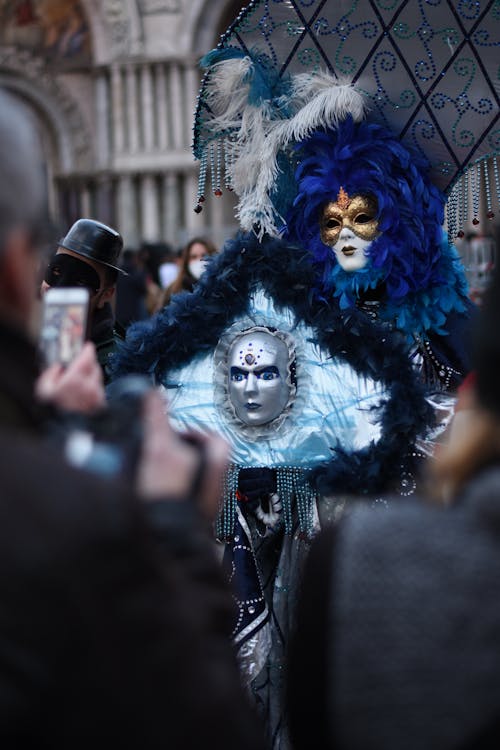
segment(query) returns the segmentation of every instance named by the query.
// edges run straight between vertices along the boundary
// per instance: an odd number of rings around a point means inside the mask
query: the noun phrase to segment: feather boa
[[[246,313],[251,291],[262,286],[278,308],[291,308],[299,320],[313,328],[318,344],[332,356],[348,362],[359,374],[383,383],[388,390],[389,398],[382,411],[380,440],[363,449],[348,453],[340,445],[332,446],[332,460],[313,469],[311,482],[324,495],[334,492],[370,493],[387,491],[399,479],[402,469],[415,470],[411,449],[417,437],[424,434],[433,420],[432,410],[425,399],[425,391],[411,367],[406,346],[401,338],[370,322],[365,315],[354,309],[343,311],[335,304],[319,298],[314,294],[315,273],[309,253],[280,239],[267,238],[260,244],[252,233],[228,242],[223,252],[211,258],[209,266],[192,293],[181,293],[173,297],[169,305],[149,320],[135,323],[128,329],[126,341],[119,345],[113,368],[114,377],[130,373],[148,373],[161,383],[169,369],[182,366],[201,354],[214,350],[223,332],[239,317]]]

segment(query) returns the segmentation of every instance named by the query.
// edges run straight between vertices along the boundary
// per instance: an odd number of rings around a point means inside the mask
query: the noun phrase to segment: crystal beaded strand
[[[225,141],[224,148],[224,184],[227,190],[231,191],[232,189],[231,171],[233,162],[233,157],[231,151],[231,145],[229,141]]]
[[[209,160],[210,164],[211,184],[212,192],[215,193],[216,189],[216,144],[210,142],[209,149]]]
[[[207,153],[206,149],[204,149],[200,159],[200,165],[199,170],[198,181],[197,202],[194,211],[199,214],[202,210],[202,203],[206,200],[204,195],[206,182],[207,166],[208,162]]]
[[[225,541],[229,540],[233,535],[235,526],[236,508],[236,492],[238,487],[239,467],[234,464],[230,464],[224,476],[221,502],[216,524],[216,535],[217,539]]]
[[[456,236],[460,238],[464,236],[464,226],[465,222],[464,211],[464,189],[463,180],[464,179],[460,178],[455,186],[457,191],[457,198],[458,220],[458,229],[456,232]],[[454,238],[455,234],[452,235]]]
[[[469,173],[470,172],[466,171],[462,178],[463,186],[463,193],[464,215],[464,224],[466,224],[469,213]]]
[[[453,244],[455,237],[460,235],[457,231],[457,197],[458,193],[457,184],[455,184],[452,189],[449,195],[446,207],[447,228],[449,244]]]
[[[484,159],[482,163],[483,165],[483,171],[485,188],[486,200],[486,214],[488,219],[493,219],[495,215],[493,211],[492,204],[491,187],[488,163],[487,159]]]
[[[215,168],[215,181],[214,196],[218,197],[222,196],[221,183],[221,177],[222,155],[222,145],[220,140],[217,140],[215,147],[215,157],[216,161]]]
[[[478,164],[472,166],[471,171],[471,186],[472,192],[473,214],[472,224],[476,227],[479,223],[479,213],[480,191],[480,168]]]
[[[285,533],[290,534],[292,529],[292,510],[293,488],[293,479],[292,470],[286,467],[277,469],[277,492],[282,504],[285,527]]]
[[[493,169],[495,188],[497,198],[497,202],[500,201],[500,177],[498,163],[498,157],[496,154],[493,158]]]
[[[309,537],[312,529],[311,506],[314,494],[307,484],[305,476],[303,474],[297,482],[296,491],[300,532],[306,537]]]

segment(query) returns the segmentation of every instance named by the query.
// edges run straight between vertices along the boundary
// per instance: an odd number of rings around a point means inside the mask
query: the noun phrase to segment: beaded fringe
[[[484,196],[486,217],[491,220],[495,217],[494,206],[496,211],[500,202],[500,172],[497,154],[491,157],[492,175],[488,167],[489,159],[484,157],[470,166],[457,180],[449,194],[446,209],[447,230],[451,244],[457,238],[463,238],[465,234],[464,228],[470,217],[469,212],[472,208],[472,225],[477,226],[480,222],[480,213],[481,197]],[[210,173],[210,183],[213,194],[217,197],[222,197],[222,186],[231,192],[231,166],[232,154],[224,139],[218,139],[207,146],[202,153],[200,161],[196,202],[194,209],[196,213],[202,212],[202,205],[205,201],[208,171]]]
[[[490,173],[487,158],[483,158],[470,166],[455,183],[449,195],[446,208],[448,236],[452,244],[456,238],[463,238],[465,234],[464,228],[470,217],[470,208],[472,208],[472,226],[478,226],[481,220],[480,211],[481,197],[484,197],[486,218],[491,220],[495,217],[494,206],[497,211],[500,200],[500,172],[498,162],[499,156],[494,154],[491,158],[492,169]]]
[[[225,141],[219,139],[210,143],[203,151],[200,160],[197,195],[194,210],[197,214],[201,212],[206,198],[206,185],[208,172],[210,172],[211,186],[212,193],[217,197],[221,197],[223,193],[222,188],[223,183],[227,190],[231,191],[231,180],[230,176],[231,166],[231,156],[228,150],[225,146]]]
[[[281,467],[276,469],[277,487],[276,491],[282,504],[283,522],[286,535],[294,532],[295,520],[297,518],[299,533],[308,539],[312,534],[314,519],[313,511],[318,497],[317,493],[312,489],[307,480],[308,471],[297,467]],[[238,482],[240,467],[231,463],[226,473],[223,484],[223,489],[220,508],[216,524],[216,537],[220,540],[227,541],[233,537],[235,526]]]

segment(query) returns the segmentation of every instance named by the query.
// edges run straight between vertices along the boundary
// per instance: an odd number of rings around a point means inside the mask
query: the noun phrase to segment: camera
[[[118,379],[108,386],[108,404],[106,408],[91,416],[72,415],[64,420],[63,427],[59,426],[59,438],[63,443],[64,454],[70,464],[105,477],[120,477],[129,481],[135,479],[135,473],[141,450],[143,427],[142,407],[145,394],[153,387],[150,379],[140,375],[128,375]]]

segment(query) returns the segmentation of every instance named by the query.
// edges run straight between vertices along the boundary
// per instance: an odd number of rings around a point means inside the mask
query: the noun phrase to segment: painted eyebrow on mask
[[[251,371],[258,379],[264,374],[269,372],[278,377],[280,376],[279,369],[273,365],[269,365]],[[242,375],[246,379],[249,373],[249,371],[240,368],[233,365],[230,370],[230,374],[231,378],[237,375]]]

